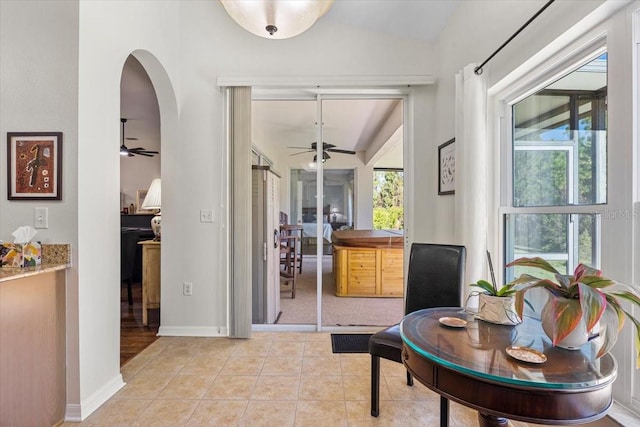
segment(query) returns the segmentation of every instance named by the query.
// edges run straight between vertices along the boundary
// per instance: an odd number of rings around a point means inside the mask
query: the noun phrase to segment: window
[[[373,196],[373,229],[395,229],[400,230],[404,228],[403,201],[403,169],[374,169]]]
[[[600,221],[596,206],[607,202],[607,127],[606,106],[607,84],[607,54],[604,53],[532,95],[512,105],[512,133],[511,156],[512,167],[510,205],[504,218],[505,234],[505,259],[507,263],[519,257],[541,257],[552,263],[560,271],[570,272],[579,262],[599,267]],[[506,272],[507,281],[525,272],[526,267]]]

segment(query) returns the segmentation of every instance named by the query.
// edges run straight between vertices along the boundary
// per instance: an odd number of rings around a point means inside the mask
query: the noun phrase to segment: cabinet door
[[[394,296],[403,296],[403,253],[402,249],[383,249],[381,252],[381,295]]]
[[[376,251],[373,249],[354,249],[348,251],[347,269],[348,273],[348,291],[349,295],[376,295]]]

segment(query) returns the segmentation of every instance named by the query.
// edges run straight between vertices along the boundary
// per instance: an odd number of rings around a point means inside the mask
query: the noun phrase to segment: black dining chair
[[[405,298],[405,315],[421,309],[436,307],[460,307],[462,303],[462,297],[466,256],[466,250],[464,246],[434,244],[413,243],[411,247],[409,262],[406,293]],[[402,344],[399,323],[373,334],[369,340],[369,352],[371,356],[371,415],[375,417],[379,415],[380,357],[401,363]],[[445,398],[441,398],[441,410],[448,411],[448,402]],[[413,386],[413,378],[407,370],[407,385]]]

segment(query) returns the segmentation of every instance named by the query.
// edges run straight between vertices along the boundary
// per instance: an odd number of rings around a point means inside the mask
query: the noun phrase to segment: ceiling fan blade
[[[323,143],[323,150],[325,150],[330,149],[335,147],[335,145],[324,142]]]
[[[139,139],[135,137],[127,137],[124,139],[129,140],[137,141]]]
[[[155,155],[151,154],[148,154],[144,152],[137,152],[134,154],[148,157],[152,157]]]
[[[299,149],[310,150],[309,147],[293,146],[289,146],[286,148],[293,149]]]
[[[329,148],[325,150],[329,152],[330,152],[346,154],[356,154],[356,151],[338,149],[334,148]]]
[[[148,150],[143,147],[135,147],[137,148],[133,148],[129,149],[129,151],[134,152],[140,152],[153,153],[157,154],[159,152],[152,150]]]
[[[296,155],[309,153],[313,151],[314,150],[306,150],[308,151],[297,152],[299,153],[294,153],[290,154],[290,156],[294,156]]]

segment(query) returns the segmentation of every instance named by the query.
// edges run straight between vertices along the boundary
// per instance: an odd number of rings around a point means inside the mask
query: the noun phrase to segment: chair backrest
[[[435,307],[459,307],[462,303],[462,294],[464,286],[464,276],[466,256],[466,250],[464,246],[434,244],[412,243],[409,262],[405,306],[405,315],[420,309]]]
[[[133,228],[121,228],[121,280],[123,281],[133,279],[137,246],[137,243],[140,239],[140,230]]]

